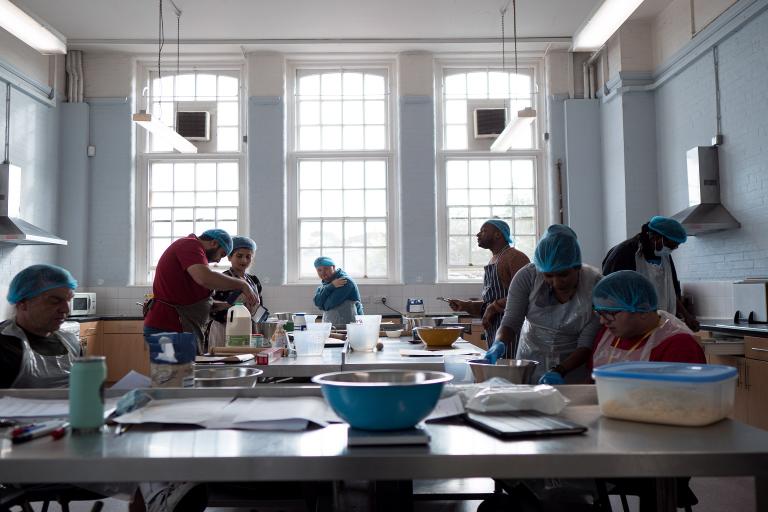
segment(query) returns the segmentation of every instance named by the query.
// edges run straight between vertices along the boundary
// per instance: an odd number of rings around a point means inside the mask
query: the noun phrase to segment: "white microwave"
[[[76,292],[73,298],[70,302],[70,316],[79,316],[96,315],[96,294],[88,292]]]

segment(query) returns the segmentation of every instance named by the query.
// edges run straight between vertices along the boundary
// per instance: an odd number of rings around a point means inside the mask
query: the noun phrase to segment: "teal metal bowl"
[[[323,395],[333,410],[353,428],[379,431],[409,429],[429,415],[437,403],[444,384],[452,380],[453,376],[448,373],[433,371],[387,370],[370,370],[327,373],[313,377],[312,381],[321,385]]]

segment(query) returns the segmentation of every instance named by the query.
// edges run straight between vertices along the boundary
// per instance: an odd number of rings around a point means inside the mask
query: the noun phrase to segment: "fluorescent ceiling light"
[[[490,150],[494,152],[504,152],[512,147],[515,137],[523,128],[527,128],[532,124],[536,117],[536,110],[530,107],[527,107],[517,112],[514,118],[507,124],[502,132],[491,145]]]
[[[178,151],[182,153],[197,153],[197,147],[171,128],[158,120],[152,118],[152,114],[143,113],[133,114],[133,121],[149,131],[155,136],[172,145]]]
[[[7,31],[25,43],[43,54],[67,54],[66,38],[37,20],[12,3],[8,0],[0,0],[0,26]]]
[[[595,51],[601,48],[605,43],[624,23],[644,0],[603,0],[602,4],[595,10],[591,16],[576,33],[573,39],[572,51]]]

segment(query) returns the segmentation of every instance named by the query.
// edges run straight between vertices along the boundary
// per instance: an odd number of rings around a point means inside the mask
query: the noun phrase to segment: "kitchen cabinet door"
[[[98,340],[98,336],[99,322],[85,322],[80,324],[80,340],[83,354],[87,356],[94,355],[103,355],[99,353]]]
[[[732,416],[735,419],[748,423],[749,421],[749,415],[748,411],[750,398],[746,380],[747,376],[746,361],[744,357],[728,355],[710,355],[706,356],[708,364],[717,364],[731,366],[737,368],[737,381],[735,395],[734,410]]]
[[[115,382],[132,370],[134,370],[149,377],[149,354],[148,349],[142,334],[127,334],[105,333],[101,344],[103,348],[106,358],[107,368],[107,382]]]
[[[768,390],[768,362],[754,359],[746,359],[747,387],[747,391],[749,395],[748,414],[749,415],[747,423],[753,426],[763,429],[768,430],[768,406],[766,402],[766,390]]]

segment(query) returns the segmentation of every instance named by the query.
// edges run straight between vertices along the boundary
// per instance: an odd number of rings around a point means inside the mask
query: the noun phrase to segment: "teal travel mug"
[[[105,357],[101,356],[76,357],[71,369],[69,387],[69,421],[73,432],[80,431],[92,431],[100,429],[104,422],[104,384],[106,376],[106,368]]]

